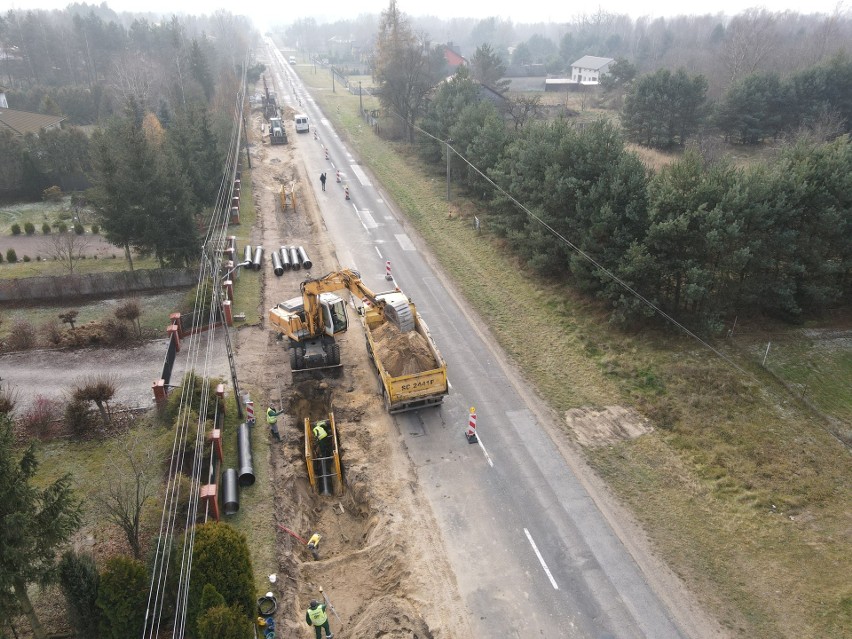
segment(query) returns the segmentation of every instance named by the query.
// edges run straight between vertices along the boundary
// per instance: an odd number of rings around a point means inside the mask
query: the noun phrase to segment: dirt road
[[[340,339],[343,370],[338,378],[316,379],[292,385],[285,345],[277,339],[265,320],[261,326],[245,326],[236,333],[237,361],[243,386],[250,389],[258,407],[280,399],[288,412],[278,420],[284,442],[270,447],[276,498],[274,520],[302,532],[317,531],[323,535],[320,561],[313,561],[302,545],[282,531],[278,537],[278,574],[284,576],[277,583],[280,606],[279,624],[289,636],[312,636],[314,632],[304,625],[304,612],[310,600],[318,597],[320,584],[331,598],[342,623],[331,617],[333,630],[343,629],[348,637],[450,637],[470,635],[470,628],[457,603],[457,590],[439,532],[417,484],[401,440],[377,393],[377,380],[369,364],[361,328],[350,311],[350,331]],[[260,116],[257,112],[252,119],[252,172],[258,223],[252,233],[252,243],[263,245],[267,252],[283,245],[303,245],[314,263],[313,271],[288,271],[276,278],[268,266],[262,271],[264,307],[256,312],[261,316],[275,303],[299,295],[299,283],[310,275],[317,278],[341,266],[325,233],[322,217],[294,148],[296,133],[288,129],[291,144],[273,147],[259,142]],[[335,413],[346,486],[345,492],[337,497],[319,496],[310,488],[305,470],[302,419],[318,420],[331,411]],[[299,210],[282,212],[277,197],[282,185],[297,188]]]

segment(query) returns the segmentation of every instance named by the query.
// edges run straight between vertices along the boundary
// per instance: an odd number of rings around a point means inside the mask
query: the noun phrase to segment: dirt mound
[[[397,638],[404,639],[431,639],[433,635],[427,625],[414,608],[409,600],[387,596],[383,596],[373,600],[361,611],[357,613],[358,622],[345,630],[351,637],[381,637],[385,639]]]
[[[426,338],[414,330],[402,334],[397,327],[388,321],[373,331],[373,337],[376,344],[376,355],[390,375],[394,377],[419,373],[437,368],[437,363],[430,349]]]

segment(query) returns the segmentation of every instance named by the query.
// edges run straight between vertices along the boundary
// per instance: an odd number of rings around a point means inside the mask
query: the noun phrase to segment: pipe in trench
[[[321,484],[320,493],[326,495],[332,494],[331,487],[331,483],[329,475],[328,467],[330,460],[327,458],[320,458],[321,478]]]
[[[237,435],[238,450],[239,484],[242,486],[252,486],[255,482],[255,478],[252,461],[251,442],[251,432],[249,427],[246,423],[242,423],[238,428]]]
[[[289,248],[291,262],[291,266],[293,270],[299,270],[301,267],[301,262],[299,254],[297,249],[294,245]]]
[[[235,515],[239,510],[239,498],[237,474],[236,469],[230,468],[222,472],[222,494],[223,510],[225,515]]]
[[[271,257],[273,266],[273,270],[276,276],[280,276],[283,275],[284,269],[279,254],[275,251],[271,251]]]
[[[290,259],[289,250],[287,246],[280,246],[280,256],[282,264],[284,270],[289,270],[291,267],[291,263]]]
[[[262,265],[263,251],[263,246],[257,246],[255,250],[254,259],[252,265],[253,269],[257,271],[261,269]]]
[[[303,247],[298,245],[297,249],[303,268],[307,269],[311,269],[312,263]]]

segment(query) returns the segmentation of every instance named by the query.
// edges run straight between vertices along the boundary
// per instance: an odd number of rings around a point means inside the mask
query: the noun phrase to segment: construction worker
[[[267,410],[267,422],[270,428],[271,433],[280,443],[281,439],[277,424],[277,417],[284,412],[283,409],[278,411],[274,405],[270,405]]]
[[[319,550],[318,552],[321,536],[319,533],[314,533],[309,540],[307,546],[313,556],[314,560],[319,560]]]
[[[316,422],[312,430],[313,436],[319,447],[320,453],[321,456],[326,457],[330,455],[330,451],[329,424],[328,420],[321,420]]]
[[[316,635],[316,639],[322,639],[322,634],[321,630],[324,629],[325,633],[327,639],[332,639],[334,634],[330,632],[328,617],[326,610],[327,605],[324,603],[320,604],[317,600],[312,600],[306,613],[306,623],[310,626],[314,627]]]

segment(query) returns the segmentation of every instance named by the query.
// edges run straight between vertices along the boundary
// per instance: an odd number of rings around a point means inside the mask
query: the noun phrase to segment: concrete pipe
[[[307,254],[302,246],[298,246],[297,249],[303,268],[307,269],[311,269],[312,263],[309,258]]]
[[[255,478],[252,461],[251,442],[251,431],[246,423],[242,423],[238,428],[237,436],[238,450],[239,482],[240,486],[252,486],[255,482]]]
[[[247,244],[244,249],[244,255],[243,262],[252,262],[252,250],[251,245]]]
[[[237,473],[235,469],[229,468],[222,473],[221,490],[223,511],[226,516],[235,515],[239,510],[239,495],[238,488]]]
[[[258,271],[262,268],[263,250],[263,246],[257,246],[255,250],[254,256],[254,260],[252,262],[252,266],[254,270]]]
[[[297,249],[294,245],[293,247],[289,247],[291,263],[291,268],[294,270],[299,270],[301,267],[301,260]]]
[[[290,259],[289,248],[285,246],[280,246],[280,256],[282,265],[285,271],[291,269],[291,261]]]
[[[273,270],[276,276],[280,276],[283,275],[284,269],[279,254],[274,251],[271,253],[271,257],[273,266]]]

